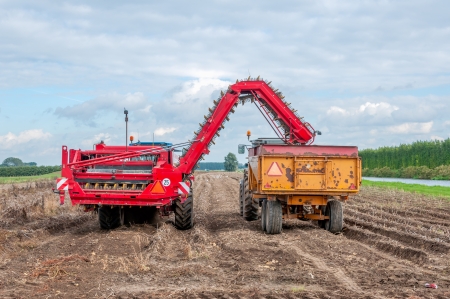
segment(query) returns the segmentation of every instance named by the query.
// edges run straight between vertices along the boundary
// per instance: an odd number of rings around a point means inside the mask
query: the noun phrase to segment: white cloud
[[[53,135],[40,129],[33,129],[20,132],[18,135],[10,132],[5,135],[0,136],[0,149],[10,149],[14,147],[14,146],[28,144],[26,145],[30,146],[35,142],[49,139]]]
[[[385,102],[375,103],[366,102],[366,103],[360,106],[359,110],[362,114],[375,115],[379,115],[390,116],[393,111],[399,110],[399,108],[395,106]]]
[[[431,137],[431,141],[432,140],[444,141],[445,139],[445,138],[438,136],[432,135]]]
[[[166,128],[160,127],[162,128],[157,128],[154,133],[156,137],[157,136],[162,136],[168,133],[174,132],[177,129],[175,128]]]
[[[423,123],[405,123],[398,125],[388,127],[388,131],[392,133],[401,134],[421,134],[428,133],[430,132],[433,125],[433,121],[429,121],[431,122]]]

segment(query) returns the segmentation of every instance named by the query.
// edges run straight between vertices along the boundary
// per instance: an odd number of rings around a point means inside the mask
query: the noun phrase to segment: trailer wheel
[[[244,193],[244,189],[243,180],[241,180],[240,183],[240,187],[239,200],[240,216],[243,216],[244,202],[243,204]]]
[[[265,229],[268,234],[277,234],[281,233],[282,227],[282,209],[281,202],[279,201],[268,200],[267,202],[266,200],[265,215]]]
[[[266,231],[266,211],[267,199],[263,199],[261,206],[261,227],[262,231]]]
[[[193,199],[192,195],[189,195],[184,203],[182,203],[178,198],[175,202],[175,207],[174,211],[175,217],[175,227],[180,230],[185,230],[189,229],[193,227]]]
[[[259,204],[253,200],[252,195],[252,193],[249,188],[248,172],[244,171],[244,188],[243,209],[243,215],[246,221],[253,221],[258,219],[258,216]]]
[[[112,208],[108,206],[101,206],[103,207],[99,207],[98,211],[99,223],[101,228],[104,229],[113,229],[119,227],[121,224],[121,209],[117,207]]]
[[[343,225],[343,214],[342,205],[340,201],[334,200],[330,200],[327,204],[325,212],[325,215],[331,217],[327,220],[325,220],[324,227],[327,230],[333,233],[339,233],[342,231]]]

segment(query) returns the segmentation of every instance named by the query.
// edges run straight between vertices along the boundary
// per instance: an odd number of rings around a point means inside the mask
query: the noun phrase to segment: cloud
[[[429,121],[431,122],[423,123],[405,123],[398,125],[388,127],[388,131],[392,133],[401,134],[419,134],[430,133],[431,130],[433,126],[433,121]]]
[[[346,109],[341,107],[331,106],[326,112],[326,118],[322,121],[335,122],[343,122],[347,124],[353,124],[368,125],[381,124],[387,123],[392,121],[392,113],[400,108],[394,105],[384,102],[379,102],[377,103],[367,102],[357,107],[351,107]]]
[[[53,135],[40,129],[33,129],[20,132],[18,135],[10,132],[5,135],[0,136],[0,149],[10,149],[16,146],[25,144],[31,146],[37,141],[41,141],[49,139]]]
[[[431,137],[431,141],[432,140],[444,141],[445,139],[445,138],[438,136],[432,135]]]
[[[89,147],[99,139],[109,137],[108,142],[122,144],[125,137],[123,107],[130,111],[129,130],[135,132],[144,141],[160,128],[177,128],[159,137],[175,142],[189,140],[218,94],[237,78],[261,76],[269,80],[286,95],[286,99],[316,128],[324,132],[315,142],[331,144],[345,144],[375,147],[410,142],[432,136],[448,136],[449,95],[450,33],[447,19],[450,3],[444,0],[420,1],[358,1],[342,0],[337,4],[327,0],[274,2],[261,0],[257,6],[249,2],[223,1],[207,2],[195,0],[174,6],[168,2],[141,1],[133,2],[90,1],[64,2],[57,5],[45,1],[5,0],[0,7],[0,86],[2,93],[9,100],[1,108],[0,135],[6,136],[13,126],[15,134],[40,128],[52,135],[47,141],[65,143],[74,147]],[[254,106],[239,107],[219,139],[209,159],[221,160],[245,134],[250,128],[254,136],[270,137],[272,133]],[[40,159],[52,164],[60,159],[50,153]],[[27,89],[41,89],[47,91],[45,95],[30,94]],[[44,152],[49,146],[41,145],[36,151]],[[427,134],[423,124],[433,123]],[[399,131],[418,132],[405,134]],[[258,22],[263,15],[264,23]]]
[[[60,117],[70,118],[90,126],[95,126],[98,124],[95,120],[98,116],[100,114],[104,112],[112,112],[117,114],[123,114],[124,107],[129,110],[134,110],[138,113],[140,112],[147,113],[150,111],[151,105],[150,105],[142,92],[136,92],[123,95],[116,93],[105,95],[83,102],[83,103],[70,106],[56,108],[54,114]]]
[[[155,135],[158,136],[162,136],[168,133],[174,132],[177,129],[175,128],[166,128],[160,127],[162,128],[157,128],[155,131]]]

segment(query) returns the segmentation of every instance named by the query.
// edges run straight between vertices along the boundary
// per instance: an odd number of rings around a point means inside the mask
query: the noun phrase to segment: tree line
[[[5,177],[26,176],[32,176],[48,174],[54,172],[60,171],[62,167],[58,166],[18,166],[14,167],[1,167],[0,170],[0,177]]]
[[[425,166],[432,169],[442,165],[450,165],[450,138],[442,141],[438,140],[428,141],[418,141],[411,144],[402,144],[398,146],[386,147],[381,147],[377,149],[367,149],[359,151],[359,156],[362,158],[363,168],[371,169],[387,167],[394,170],[403,169],[412,166]]]

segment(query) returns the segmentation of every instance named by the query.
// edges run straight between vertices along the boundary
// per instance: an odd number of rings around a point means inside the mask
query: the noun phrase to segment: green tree
[[[238,161],[235,155],[236,154],[234,154],[230,152],[225,158],[224,165],[225,170],[228,171],[236,171],[238,167]]]
[[[18,158],[13,157],[9,157],[4,160],[2,164],[8,166],[22,166],[23,164],[22,160]]]

